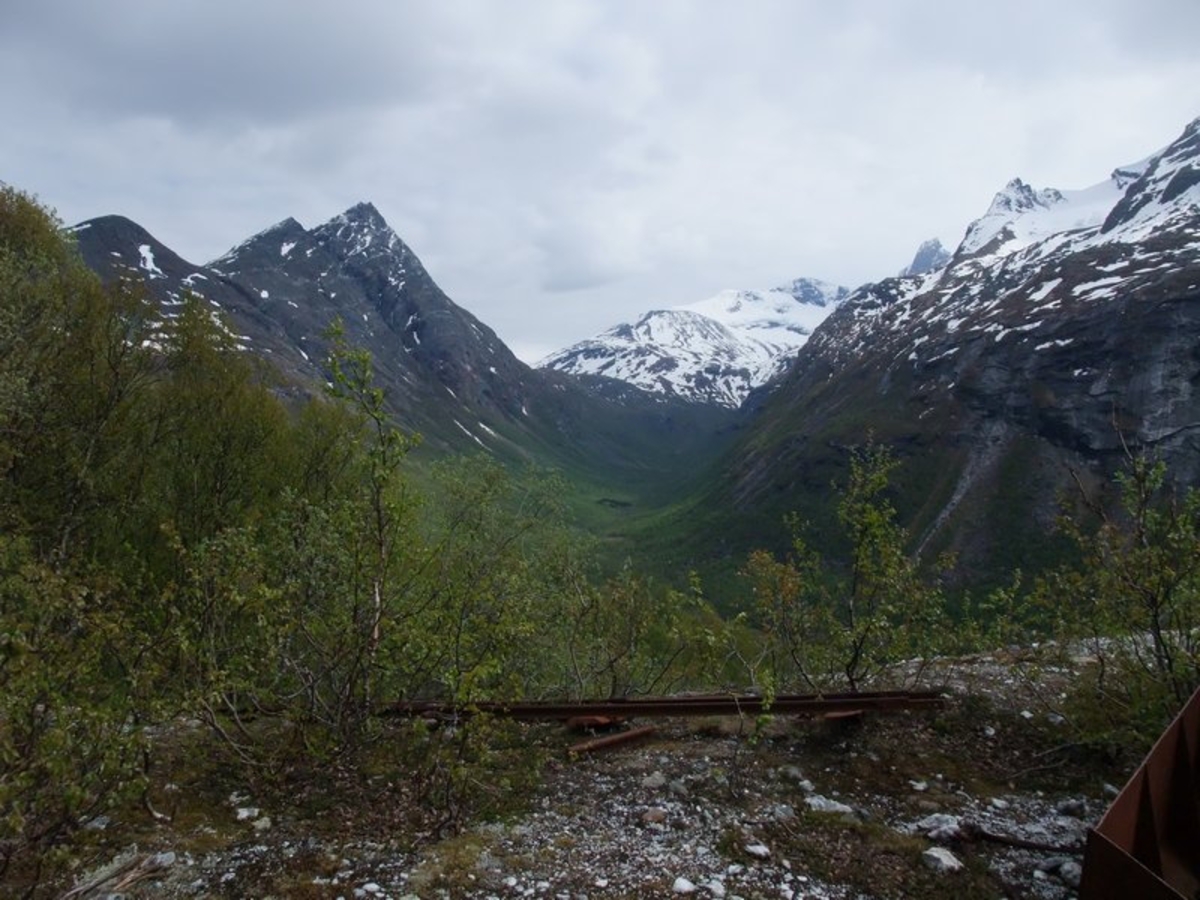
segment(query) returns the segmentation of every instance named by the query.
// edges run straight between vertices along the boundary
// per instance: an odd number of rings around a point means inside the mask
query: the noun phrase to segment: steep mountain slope
[[[538,364],[541,368],[574,374],[592,374],[615,378],[649,391],[694,402],[738,408],[752,389],[763,384],[787,368],[796,352],[816,327],[849,292],[844,288],[813,279],[798,279],[787,285],[767,291],[729,290],[696,304],[646,313],[635,323],[618,325],[595,338],[577,344],[549,356]]]
[[[857,289],[815,332],[753,426],[731,451],[720,479],[697,508],[720,506],[731,512],[709,528],[727,541],[739,533],[741,544],[778,543],[782,513],[795,509],[819,523],[828,512],[828,483],[845,470],[847,448],[875,437],[894,446],[905,460],[895,488],[902,511],[918,532],[918,550],[956,550],[965,579],[1033,565],[1052,548],[1045,536],[1056,512],[1058,491],[1073,491],[1075,477],[1091,486],[1118,467],[1127,447],[1158,454],[1186,484],[1200,482],[1200,215],[1200,124],[1198,119],[1169,147],[1138,165],[1119,168],[1108,181],[1083,191],[1036,190],[1013,180],[969,229],[947,267],[923,275],[890,279]]]
[[[76,225],[74,233],[84,260],[105,278],[141,278],[168,318],[190,292],[213,306],[245,349],[268,358],[295,392],[319,391],[326,380],[327,328],[340,319],[349,343],[371,351],[377,377],[400,424],[425,436],[425,452],[486,451],[506,460],[532,462],[564,469],[598,485],[617,485],[625,496],[642,484],[669,485],[711,459],[733,420],[733,413],[668,402],[626,386],[609,391],[586,389],[568,376],[534,370],[517,360],[491,329],[444,295],[418,259],[370,204],[360,204],[310,231],[289,218],[250,238],[205,267],[186,262],[135,223],[113,215]]]

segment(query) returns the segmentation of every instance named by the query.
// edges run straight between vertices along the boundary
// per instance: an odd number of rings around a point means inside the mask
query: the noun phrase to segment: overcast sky
[[[928,236],[953,243],[1014,175],[1039,187],[1082,188],[1170,143],[1200,111],[1200,3],[1195,0],[813,0],[342,0],[336,3],[293,0],[5,0],[0,15],[0,179],[37,195],[68,223],[108,213],[128,215],[191,262],[203,263],[288,215],[312,228],[362,199],[372,201],[452,299],[484,320],[527,362],[648,310],[695,302],[728,287],[767,287],[804,275],[852,286],[895,273]]]

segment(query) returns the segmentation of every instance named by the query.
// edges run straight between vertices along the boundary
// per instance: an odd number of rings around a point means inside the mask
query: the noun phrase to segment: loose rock
[[[840,814],[853,814],[854,810],[849,806],[843,803],[815,794],[806,798],[807,805],[813,810],[817,812]]]
[[[1056,874],[1059,879],[1072,888],[1079,888],[1082,876],[1082,867],[1080,863],[1074,860],[1070,860],[1062,865]]]
[[[961,834],[961,821],[959,817],[942,813],[938,813],[927,817],[916,823],[915,827],[919,832],[936,841],[946,841],[958,838]]]
[[[934,847],[926,850],[922,855],[923,862],[935,872],[946,873],[957,871],[963,868],[963,864],[948,850],[942,847]]]
[[[764,860],[770,858],[770,849],[765,845],[761,843],[753,843],[745,846],[744,849],[747,854],[755,858]]]
[[[642,823],[651,824],[659,824],[665,822],[668,816],[667,810],[660,807],[651,807],[643,812],[641,816]]]

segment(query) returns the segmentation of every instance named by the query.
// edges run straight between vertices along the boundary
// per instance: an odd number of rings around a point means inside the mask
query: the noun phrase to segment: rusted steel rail
[[[1117,900],[1122,897],[1143,900],[1178,900],[1200,896],[1200,691],[1196,692],[1155,744],[1138,770],[1113,802],[1097,826],[1088,835],[1079,897],[1083,900]]]
[[[758,695],[715,695],[594,700],[573,702],[541,701],[510,703],[483,702],[467,705],[420,701],[394,703],[380,711],[380,715],[402,717],[441,717],[477,713],[486,713],[525,721],[542,720],[565,720],[581,716],[627,717],[658,717],[757,714],[765,712],[780,715],[827,716],[852,712],[886,712],[938,708],[944,704],[942,693],[935,691],[909,691],[905,692],[887,692],[792,695],[777,696],[769,701]]]

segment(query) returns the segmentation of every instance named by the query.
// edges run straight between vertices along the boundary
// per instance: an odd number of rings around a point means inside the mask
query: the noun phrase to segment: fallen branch
[[[1062,845],[1030,840],[1013,836],[999,834],[991,831],[976,822],[965,821],[960,824],[959,829],[962,838],[966,840],[982,840],[1018,848],[1057,853],[1061,854],[1082,855],[1084,851],[1084,845]]]
[[[72,900],[97,894],[102,887],[105,894],[120,894],[137,882],[171,866],[176,858],[173,852],[167,851],[138,857],[134,856],[103,871],[90,880],[64,893],[58,900]]]

